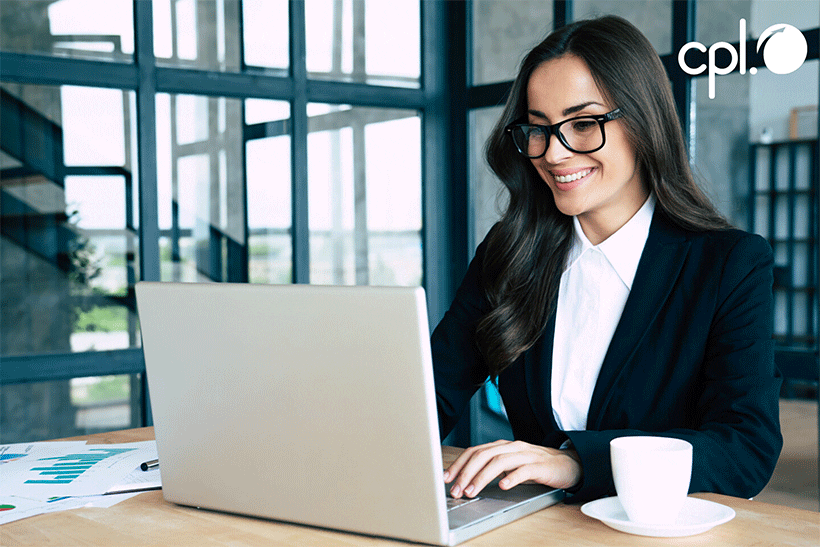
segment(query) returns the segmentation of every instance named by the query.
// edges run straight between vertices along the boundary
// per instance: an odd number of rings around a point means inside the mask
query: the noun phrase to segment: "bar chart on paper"
[[[30,446],[24,457],[20,457],[0,463],[0,484],[5,495],[27,496],[38,499],[48,496],[81,496],[102,494],[136,469],[142,462],[156,457],[156,447],[153,441],[142,443],[130,443],[126,445],[101,445],[61,446],[57,443],[37,443]],[[21,452],[8,450],[8,454]]]
[[[50,465],[42,467],[32,467],[31,472],[36,474],[37,478],[27,479],[24,484],[60,484],[67,485],[78,479],[86,472],[96,465],[108,459],[124,453],[133,452],[134,448],[121,449],[93,448],[88,453],[72,454],[39,459],[39,461]]]

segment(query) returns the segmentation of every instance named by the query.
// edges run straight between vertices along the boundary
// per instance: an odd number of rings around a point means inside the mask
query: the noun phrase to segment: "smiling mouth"
[[[567,175],[557,175],[553,174],[554,180],[559,183],[568,183],[582,178],[586,176],[594,170],[590,168]]]

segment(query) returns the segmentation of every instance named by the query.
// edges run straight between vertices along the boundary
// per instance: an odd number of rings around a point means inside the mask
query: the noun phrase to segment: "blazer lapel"
[[[630,359],[667,298],[679,275],[690,245],[683,235],[672,226],[660,209],[656,208],[647,241],[637,269],[632,288],[604,359],[593,394],[588,414],[587,429],[598,430],[606,408],[611,397],[617,376]]]

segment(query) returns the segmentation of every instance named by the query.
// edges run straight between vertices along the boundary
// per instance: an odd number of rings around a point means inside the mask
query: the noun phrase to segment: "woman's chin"
[[[585,208],[583,204],[577,200],[561,199],[555,199],[555,203],[558,210],[563,214],[567,216],[576,216],[585,212]],[[554,193],[554,197],[558,197]]]

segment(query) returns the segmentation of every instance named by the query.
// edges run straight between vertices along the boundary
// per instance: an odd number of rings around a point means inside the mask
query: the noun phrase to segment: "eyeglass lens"
[[[561,124],[558,129],[563,139],[563,144],[573,151],[581,153],[592,151],[601,147],[604,141],[603,127],[595,118],[576,118]],[[549,137],[543,127],[532,125],[521,125],[513,128],[512,135],[519,150],[528,157],[538,157],[544,154],[549,142]]]

